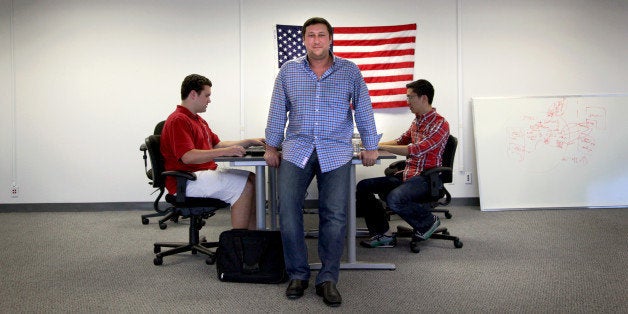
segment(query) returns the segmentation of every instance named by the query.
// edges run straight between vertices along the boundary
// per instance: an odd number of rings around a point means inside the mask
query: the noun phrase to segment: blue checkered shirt
[[[368,89],[358,68],[352,61],[333,56],[333,64],[319,79],[311,69],[305,56],[285,63],[281,68],[275,82],[265,134],[267,144],[274,147],[282,146],[283,159],[303,168],[314,150],[317,152],[322,173],[334,170],[350,161],[353,155],[353,150],[351,141],[354,128],[354,118],[364,146],[366,150],[377,150],[378,138]]]

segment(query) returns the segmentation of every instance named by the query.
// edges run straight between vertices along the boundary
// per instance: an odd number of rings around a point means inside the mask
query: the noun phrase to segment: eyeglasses
[[[414,98],[417,98],[421,96],[418,95],[407,95],[407,99],[408,101]]]

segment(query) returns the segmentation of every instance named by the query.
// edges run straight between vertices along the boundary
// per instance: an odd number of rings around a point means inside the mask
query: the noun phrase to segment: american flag
[[[337,56],[351,60],[358,65],[367,84],[372,103],[374,108],[386,108],[407,106],[405,85],[413,80],[416,33],[417,28],[416,24],[404,24],[406,25],[359,27],[334,27],[332,52]],[[306,54],[306,50],[302,42],[301,26],[287,25],[276,25],[276,35],[278,51],[278,66],[281,67],[285,62]]]

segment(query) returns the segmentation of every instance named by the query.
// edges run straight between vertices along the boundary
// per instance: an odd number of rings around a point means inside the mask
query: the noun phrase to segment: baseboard
[[[103,202],[101,203],[35,203],[13,204],[0,204],[0,212],[82,212],[105,211],[120,211],[139,210],[144,211],[149,210],[153,211],[153,202]]]
[[[452,206],[480,206],[480,204],[479,197],[471,197],[467,198],[452,198],[452,200],[450,204]]]
[[[153,202],[102,202],[100,203],[36,203],[14,204],[0,204],[0,213],[5,212],[82,212],[105,211],[121,211],[138,210],[140,211],[153,210]],[[479,206],[479,198],[453,198],[451,202],[450,206]],[[304,204],[304,208],[318,208],[318,200],[314,199],[307,199]],[[164,208],[167,206],[164,202],[160,208]]]

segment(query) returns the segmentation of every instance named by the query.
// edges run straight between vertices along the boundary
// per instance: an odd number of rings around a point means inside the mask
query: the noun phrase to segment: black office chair
[[[165,209],[160,208],[159,203],[165,191],[165,187],[163,184],[159,184],[155,185],[153,180],[154,176],[153,169],[148,169],[147,154],[147,147],[146,143],[142,143],[139,150],[143,152],[143,156],[145,167],[145,172],[149,180],[149,184],[153,186],[158,189],[159,193],[154,202],[153,206],[155,213],[141,215],[142,224],[146,225],[149,224],[149,218],[166,216],[164,219],[160,219],[158,223],[161,229],[167,229],[166,221],[171,220],[175,222],[178,222],[179,215],[175,215],[173,209],[175,208],[170,206]],[[161,135],[161,134],[165,121],[160,121],[155,127],[153,135]]]
[[[456,137],[450,135],[447,141],[445,149],[442,158],[442,166],[425,170],[420,174],[429,180],[430,192],[424,199],[424,203],[429,204],[432,212],[440,212],[445,213],[446,218],[450,219],[452,216],[447,209],[441,209],[436,207],[441,206],[447,206],[451,201],[451,195],[444,185],[444,183],[452,183],[453,164],[458,141]],[[413,230],[403,226],[397,226],[397,237],[411,237],[412,239],[410,246],[412,252],[419,253],[420,251],[419,243],[424,240],[413,237]],[[463,244],[458,237],[451,236],[446,227],[439,227],[432,235],[429,239],[441,239],[453,241],[455,248],[461,248]],[[389,166],[385,171],[386,176],[394,175],[405,168],[405,161],[397,161]]]
[[[199,231],[205,224],[204,220],[214,215],[216,210],[230,206],[219,199],[207,198],[187,197],[185,193],[188,180],[189,181],[197,180],[194,173],[179,171],[164,171],[164,161],[160,149],[160,135],[152,135],[145,139],[146,150],[150,158],[152,169],[152,185],[157,188],[162,192],[156,201],[157,203],[165,188],[165,179],[169,176],[175,177],[177,182],[177,195],[166,194],[165,201],[171,205],[168,210],[170,214],[179,216],[190,219],[189,234],[188,242],[160,242],[154,243],[154,254],[155,252],[154,265],[160,265],[164,262],[162,257],[189,251],[193,254],[199,252],[207,255],[206,264],[214,264],[216,259],[215,253],[208,249],[218,246],[218,242],[209,242],[199,238]],[[173,249],[162,252],[161,247],[168,247]]]

